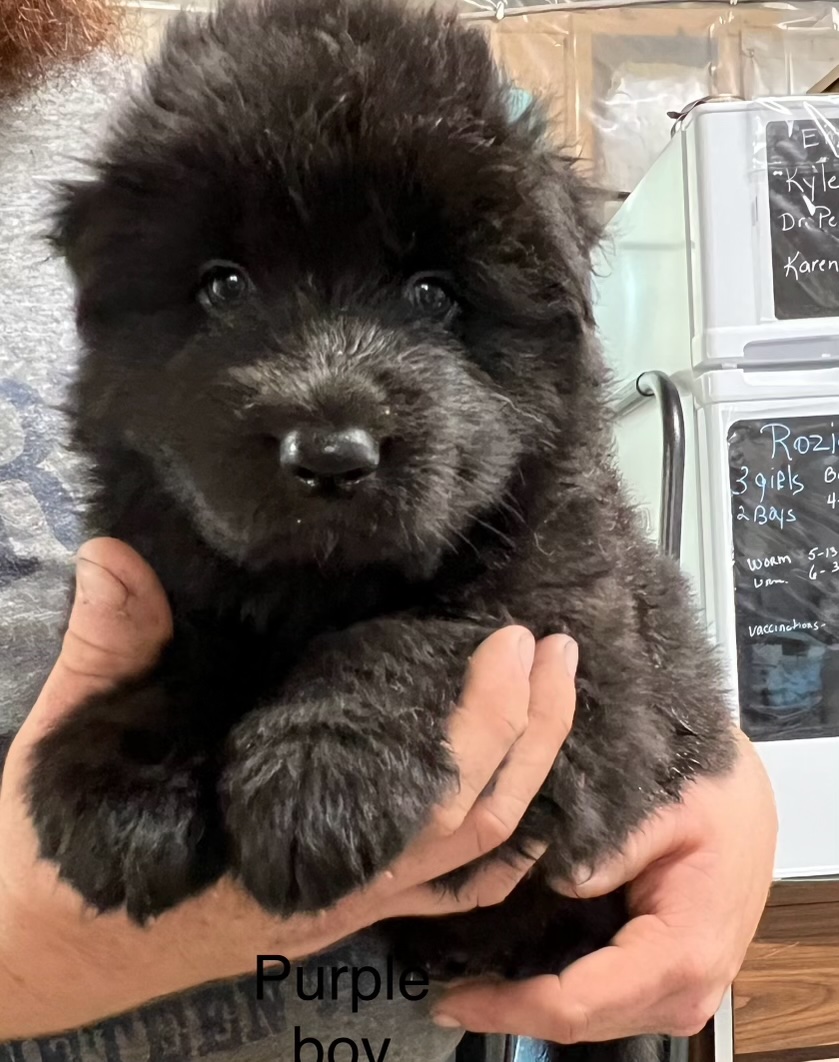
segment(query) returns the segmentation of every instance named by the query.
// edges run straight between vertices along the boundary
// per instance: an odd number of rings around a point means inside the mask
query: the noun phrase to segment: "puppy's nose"
[[[302,428],[290,431],[280,440],[280,463],[283,468],[309,486],[334,484],[345,488],[350,487],[373,474],[379,466],[380,452],[378,442],[366,431],[357,427],[338,431],[322,430],[314,428]]]

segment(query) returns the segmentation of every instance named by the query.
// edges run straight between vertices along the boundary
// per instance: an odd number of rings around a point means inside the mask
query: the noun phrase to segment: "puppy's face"
[[[556,447],[564,410],[580,380],[579,339],[586,312],[585,259],[590,239],[568,168],[545,148],[529,119],[514,123],[482,40],[433,17],[420,18],[370,4],[346,8],[331,0],[289,22],[288,3],[224,8],[211,33],[204,24],[178,23],[139,100],[114,132],[94,181],[67,190],[55,235],[78,278],[80,327],[87,351],[76,396],[80,433],[89,446],[120,445],[141,452],[210,546],[247,567],[314,561],[347,569],[379,561],[426,573],[479,522],[507,504],[522,462]]]

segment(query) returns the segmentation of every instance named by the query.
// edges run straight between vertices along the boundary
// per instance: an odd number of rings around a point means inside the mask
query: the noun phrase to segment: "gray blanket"
[[[79,543],[84,470],[68,455],[63,443],[65,426],[59,409],[76,354],[71,291],[62,264],[50,258],[40,235],[51,182],[78,172],[72,157],[84,156],[86,145],[99,128],[105,110],[134,74],[129,64],[99,56],[85,67],[54,78],[47,86],[16,101],[0,103],[0,757],[31,705],[56,653],[65,616],[72,555]],[[460,1036],[435,1028],[428,1019],[428,1002],[372,1001],[353,1014],[347,994],[332,1002],[305,1002],[274,987],[258,1002],[253,977],[200,989],[93,1027],[37,1041],[0,1045],[0,1062],[181,1062],[192,1060],[259,1062],[362,1062],[369,1057],[387,1062],[436,1062],[450,1056]],[[383,964],[385,959],[372,932],[355,939],[307,968],[310,991],[315,979],[314,966]]]

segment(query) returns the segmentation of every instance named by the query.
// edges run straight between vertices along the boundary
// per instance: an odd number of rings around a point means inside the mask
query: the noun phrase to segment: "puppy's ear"
[[[550,100],[544,96],[535,95],[521,88],[508,78],[503,83],[503,91],[509,125],[512,132],[523,140],[540,173],[539,187],[540,194],[551,217],[564,219],[564,229],[560,235],[564,243],[570,240],[577,254],[587,261],[602,235],[602,193],[578,172],[579,160],[556,143],[550,112]]]
[[[82,282],[86,272],[85,264],[89,257],[91,235],[96,224],[97,210],[101,205],[103,189],[98,179],[66,182],[58,186],[46,239],[54,250],[65,259],[78,284]]]

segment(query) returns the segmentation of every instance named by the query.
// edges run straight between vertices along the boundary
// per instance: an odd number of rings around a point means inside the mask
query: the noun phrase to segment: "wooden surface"
[[[735,1053],[741,1062],[759,1062],[758,1057],[782,1059],[780,1052],[791,1052],[789,1060],[839,1056],[839,882],[782,883],[774,888],[756,936],[734,986],[734,1027]]]
[[[810,880],[781,882],[774,884],[769,897],[768,906],[781,906],[814,903],[839,903],[839,879],[808,879]]]
[[[822,1059],[826,1062],[839,1062],[836,1045],[828,1045],[807,1048],[789,1049],[771,1052],[760,1052],[736,1056],[744,1062],[815,1062]]]

